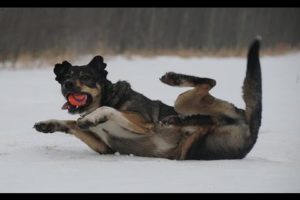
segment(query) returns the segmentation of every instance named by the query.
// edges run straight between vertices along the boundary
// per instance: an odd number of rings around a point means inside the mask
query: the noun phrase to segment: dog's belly
[[[109,147],[118,152],[122,154],[131,154],[139,156],[158,157],[168,157],[170,150],[176,146],[174,143],[167,140],[159,134],[149,135],[140,135],[132,132],[120,126],[116,123],[112,121],[107,121],[107,122],[100,124],[95,127],[89,129],[93,132],[105,142]]]

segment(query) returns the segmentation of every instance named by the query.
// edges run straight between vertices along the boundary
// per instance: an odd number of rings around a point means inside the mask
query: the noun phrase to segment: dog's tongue
[[[85,94],[71,94],[67,96],[68,101],[62,106],[62,109],[69,109],[71,104],[72,107],[73,106],[77,107],[85,105],[87,101],[87,95]]]

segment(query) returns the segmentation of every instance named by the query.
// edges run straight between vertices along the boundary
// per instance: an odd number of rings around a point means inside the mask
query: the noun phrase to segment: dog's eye
[[[80,80],[86,81],[91,79],[90,76],[86,75],[81,75],[80,78]]]

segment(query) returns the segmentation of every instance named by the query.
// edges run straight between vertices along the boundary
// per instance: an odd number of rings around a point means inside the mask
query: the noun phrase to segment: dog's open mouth
[[[70,112],[73,112],[80,111],[84,110],[84,108],[88,107],[92,100],[92,96],[86,93],[70,93],[66,95],[67,102],[62,106],[62,109],[66,109]]]

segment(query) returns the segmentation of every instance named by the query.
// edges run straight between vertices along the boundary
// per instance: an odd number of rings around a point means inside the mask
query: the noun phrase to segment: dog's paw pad
[[[51,133],[55,132],[55,124],[50,122],[51,123],[47,122],[37,122],[39,123],[35,123],[33,127],[34,128],[38,131],[44,133]]]

